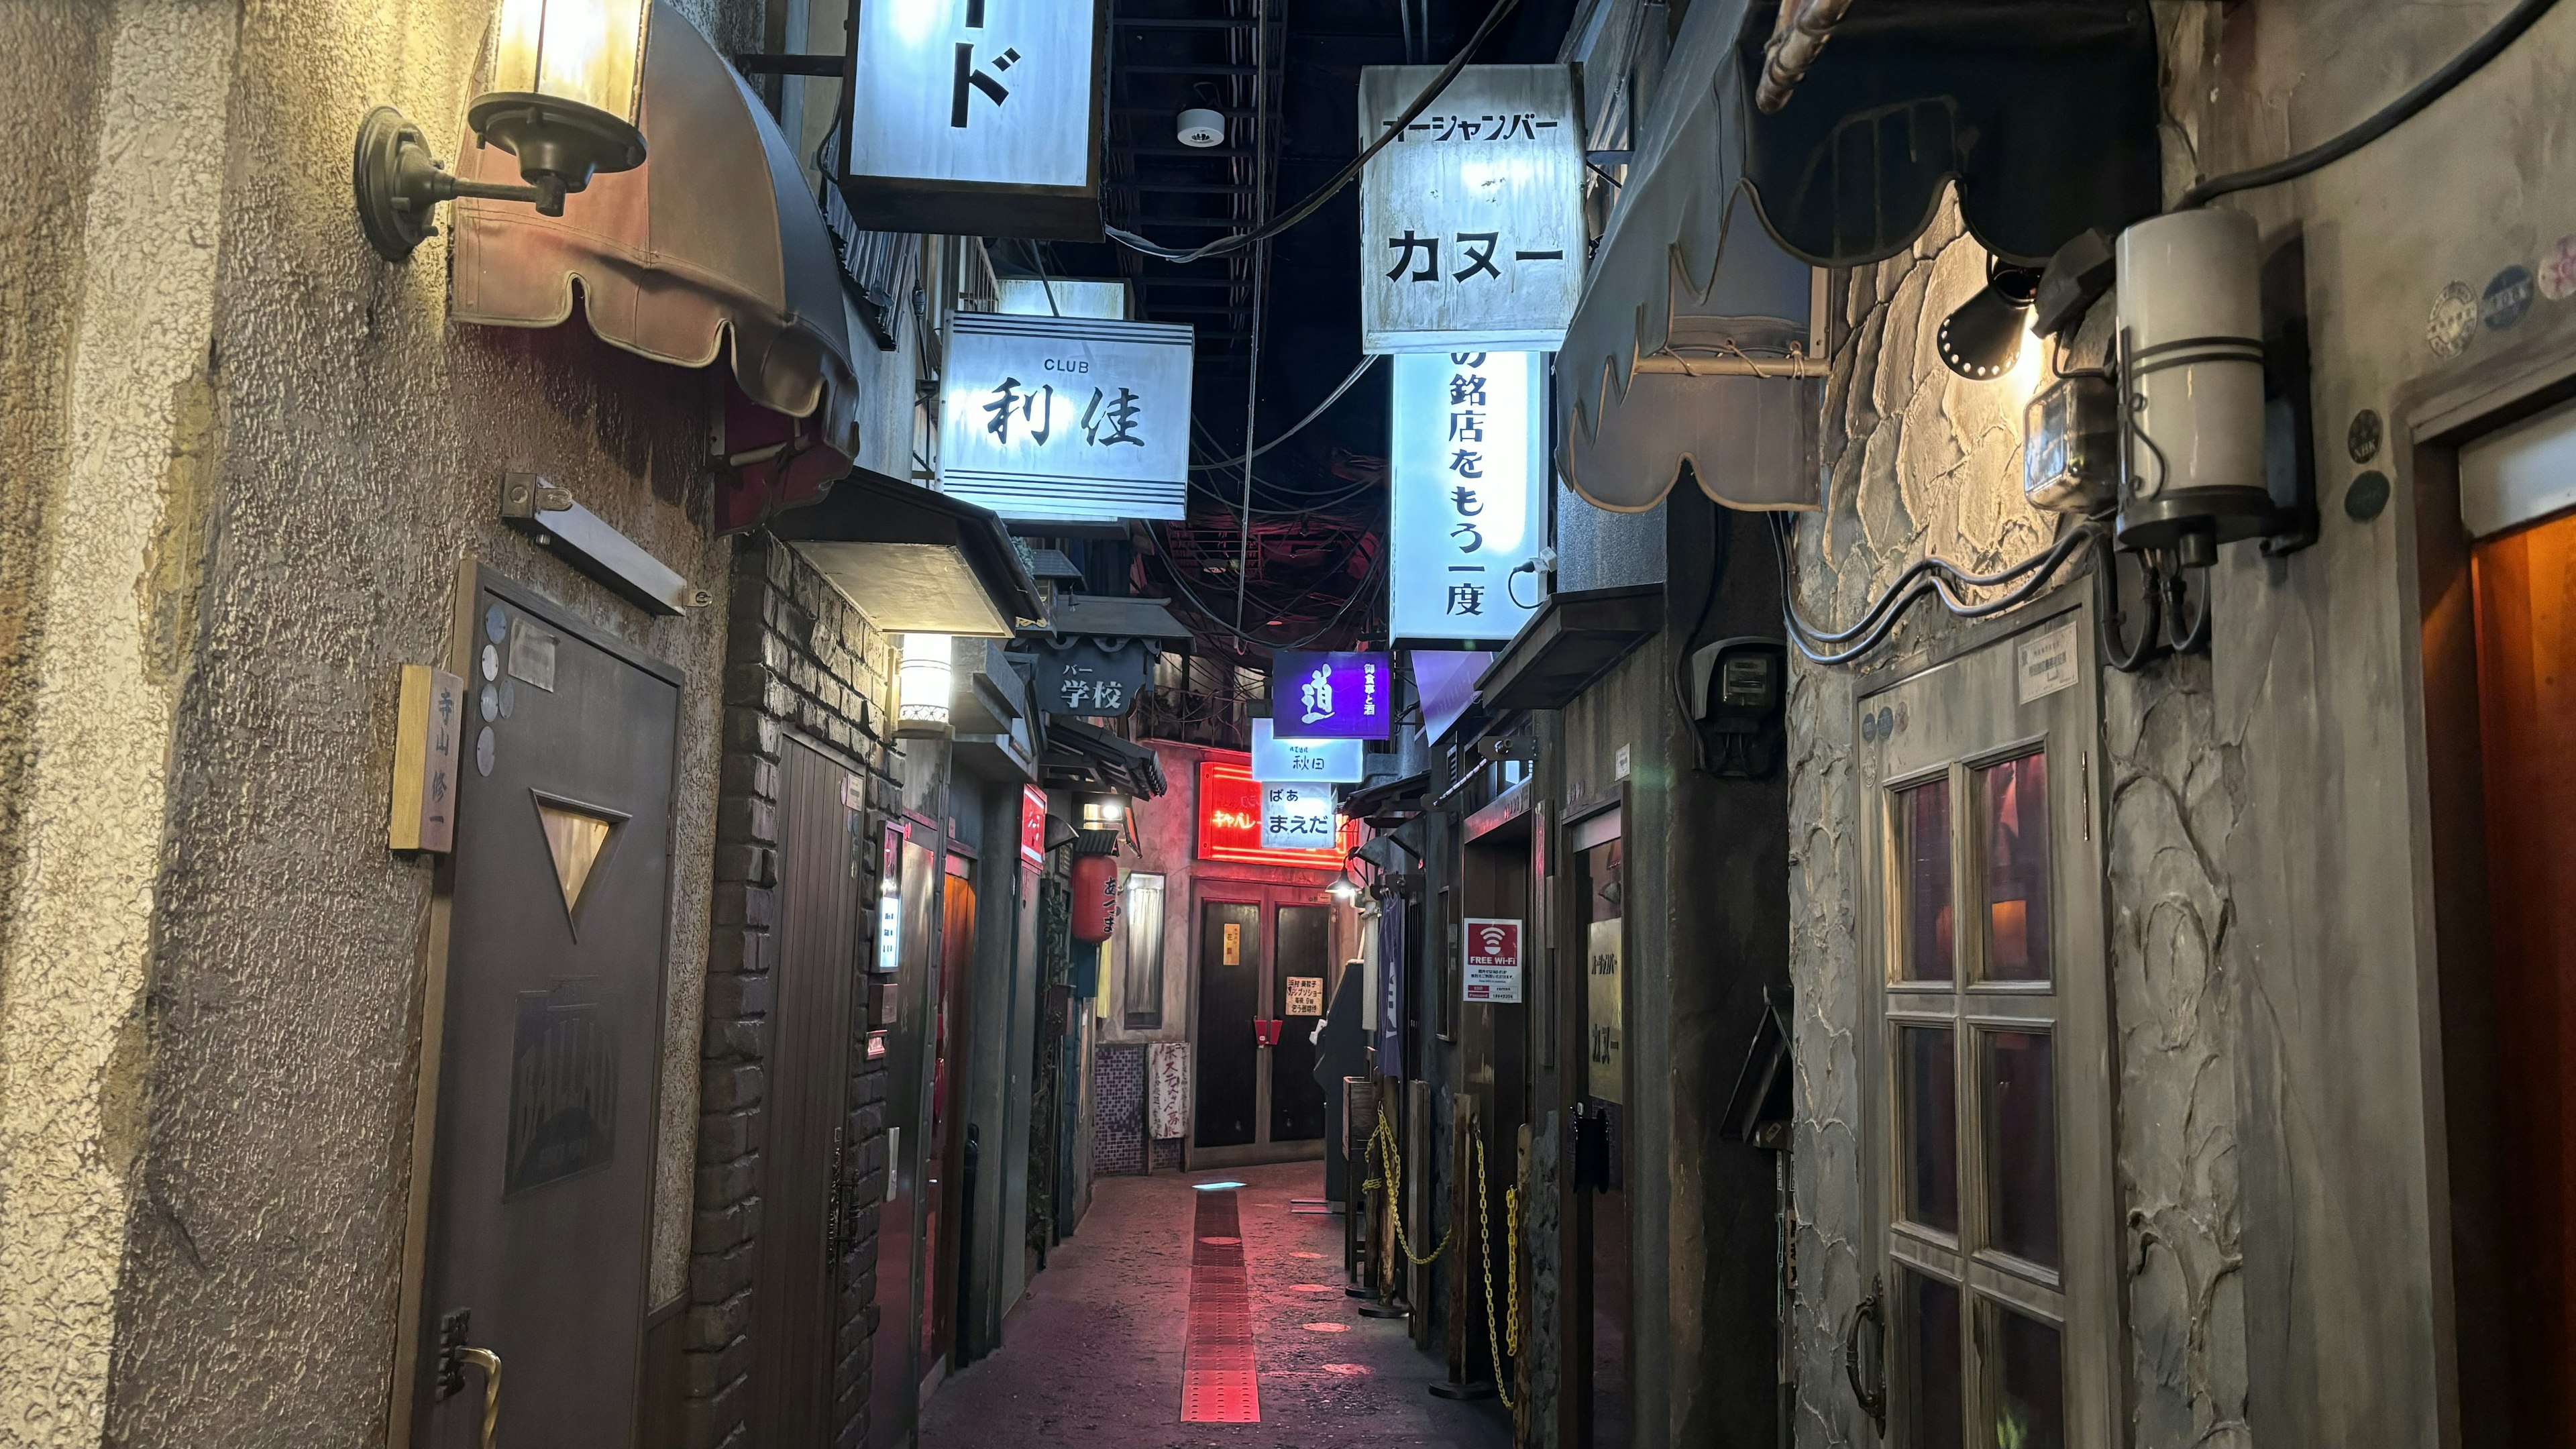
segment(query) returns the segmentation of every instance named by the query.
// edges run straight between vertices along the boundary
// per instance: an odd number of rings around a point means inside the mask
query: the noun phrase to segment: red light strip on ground
[[[1198,1191],[1193,1229],[1181,1415],[1182,1423],[1257,1423],[1261,1420],[1254,1353],[1249,1320],[1249,1283],[1241,1237],[1236,1189]]]

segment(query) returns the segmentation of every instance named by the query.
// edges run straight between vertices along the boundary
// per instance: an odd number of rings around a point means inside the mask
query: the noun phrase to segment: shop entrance
[[[1460,924],[1455,1011],[1458,1051],[1473,1132],[1460,1135],[1452,1168],[1465,1190],[1453,1195],[1449,1231],[1462,1248],[1461,1271],[1450,1272],[1447,1310],[1451,1381],[1463,1384],[1500,1380],[1513,1389],[1512,1370],[1494,1364],[1494,1346],[1508,1337],[1507,1324],[1488,1325],[1485,1278],[1508,1285],[1508,1237],[1490,1227],[1507,1212],[1507,1193],[1518,1183],[1521,1132],[1529,1117],[1536,923],[1531,888],[1534,790],[1519,787],[1466,820],[1463,833]],[[1507,1319],[1513,1310],[1507,1294],[1495,1300],[1490,1311]]]
[[[1332,955],[1332,909],[1328,895],[1314,888],[1209,882],[1200,886],[1196,938],[1195,1124],[1190,1157],[1193,1164],[1222,1165],[1300,1159],[1321,1155],[1326,1118],[1326,1094],[1314,1078],[1315,1050],[1311,1039],[1338,979]]]
[[[1572,1226],[1575,1239],[1572,1354],[1575,1408],[1586,1449],[1625,1449],[1631,1442],[1631,1369],[1628,1350],[1633,1294],[1630,1212],[1625,1192],[1628,1080],[1625,1049],[1627,936],[1624,909],[1622,810],[1614,809],[1576,823],[1567,832],[1574,893],[1574,989],[1568,993],[1583,1054],[1575,1078]]]
[[[923,1299],[923,1368],[925,1378],[943,1372],[953,1350],[963,1259],[967,1249],[966,1132],[959,1124],[965,1110],[965,1073],[976,941],[976,897],[972,882],[972,863],[961,853],[946,856],[937,1006],[930,1030],[933,1046],[929,1128],[925,1144],[924,1252],[926,1281],[930,1289]]]
[[[472,693],[451,866],[448,953],[431,1005],[439,1024],[434,1108],[418,1125],[432,1143],[410,1442],[431,1449],[478,1443],[488,1388],[501,1373],[500,1444],[625,1443],[633,1439],[650,1207],[679,675],[594,636],[525,593],[485,576],[471,605],[468,657]]]

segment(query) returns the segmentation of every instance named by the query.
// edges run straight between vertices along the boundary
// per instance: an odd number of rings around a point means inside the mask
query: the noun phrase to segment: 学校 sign
[[[1102,80],[1098,0],[863,0],[852,17],[849,73],[865,83],[847,88],[847,130],[841,140],[843,195],[860,223],[894,231],[1098,240],[1098,137]]]
[[[1300,738],[1390,739],[1395,703],[1388,655],[1378,653],[1279,651],[1274,654],[1271,679],[1273,726]]]
[[[1390,589],[1391,631],[1396,641],[1494,643],[1512,638],[1543,599],[1537,573],[1517,574],[1545,545],[1545,354],[1472,352],[1402,354],[1394,359]]]
[[[1194,336],[1188,326],[1045,316],[955,313],[943,382],[940,474],[943,490],[1016,521],[1093,522],[1184,519]]]
[[[1251,767],[1255,779],[1270,782],[1359,783],[1364,777],[1364,741],[1357,739],[1309,739],[1280,737],[1271,719],[1252,720]]]
[[[1373,353],[1496,347],[1551,352],[1559,346],[1581,295],[1587,237],[1582,208],[1584,158],[1571,69],[1563,65],[1467,66],[1443,93],[1367,164],[1362,178],[1362,350]],[[1437,67],[1365,67],[1358,91],[1361,144],[1366,146],[1393,125],[1440,71]]]

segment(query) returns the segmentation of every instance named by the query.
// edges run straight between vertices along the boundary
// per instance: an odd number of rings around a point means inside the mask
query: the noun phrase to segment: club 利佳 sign
[[[1188,326],[1095,319],[960,312],[952,315],[943,387],[940,474],[943,491],[983,506],[1012,521],[1089,522],[1184,519],[1194,336]]]
[[[1582,208],[1584,158],[1572,70],[1564,65],[1467,66],[1436,99],[1369,162],[1362,177],[1362,346],[1370,353],[1465,349],[1556,350],[1581,296],[1587,238]],[[1370,144],[1396,122],[1440,72],[1438,66],[1364,67],[1358,94],[1361,145]]]
[[[1534,571],[1519,575],[1545,545],[1546,426],[1544,353],[1469,352],[1400,354],[1395,358],[1392,402],[1390,628],[1397,643],[1492,643],[1511,639],[1541,602],[1541,582]]]

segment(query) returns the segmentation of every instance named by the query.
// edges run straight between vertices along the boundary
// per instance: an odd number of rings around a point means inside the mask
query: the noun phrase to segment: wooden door
[[[488,1379],[466,1349],[495,1354],[503,1370],[495,1443],[503,1445],[626,1444],[633,1441],[651,1198],[679,683],[675,672],[597,639],[533,598],[487,577],[474,600],[469,763],[460,773],[436,1114],[422,1129],[434,1134],[411,1442],[441,1449],[478,1443]]]
[[[2501,1229],[2512,1440],[2533,1447],[2576,1445],[2576,514],[2567,514],[2481,540],[2472,551],[2487,844],[2488,901],[2504,1202]]]
[[[972,1036],[969,1026],[976,941],[976,900],[967,859],[954,853],[948,857],[942,911],[943,922],[938,1014],[933,1026],[934,1052],[930,1126],[925,1148],[928,1162],[935,1163],[934,1193],[926,1198],[924,1240],[930,1290],[924,1301],[924,1373],[946,1362],[953,1351],[962,1257],[967,1250],[965,1176],[966,1051]]]
[[[1263,1013],[1261,908],[1258,902],[1210,900],[1201,903],[1198,933],[1194,1145],[1200,1149],[1254,1146],[1260,1135],[1260,1057],[1253,1021]]]
[[[753,1294],[751,1443],[786,1447],[827,1441],[838,1318],[839,1207],[849,1183],[844,1123],[854,1045],[850,1010],[862,925],[859,887],[865,849],[857,776],[802,741],[789,737],[780,757],[777,963],[766,1087],[770,1116],[761,1157],[761,1232]]]

